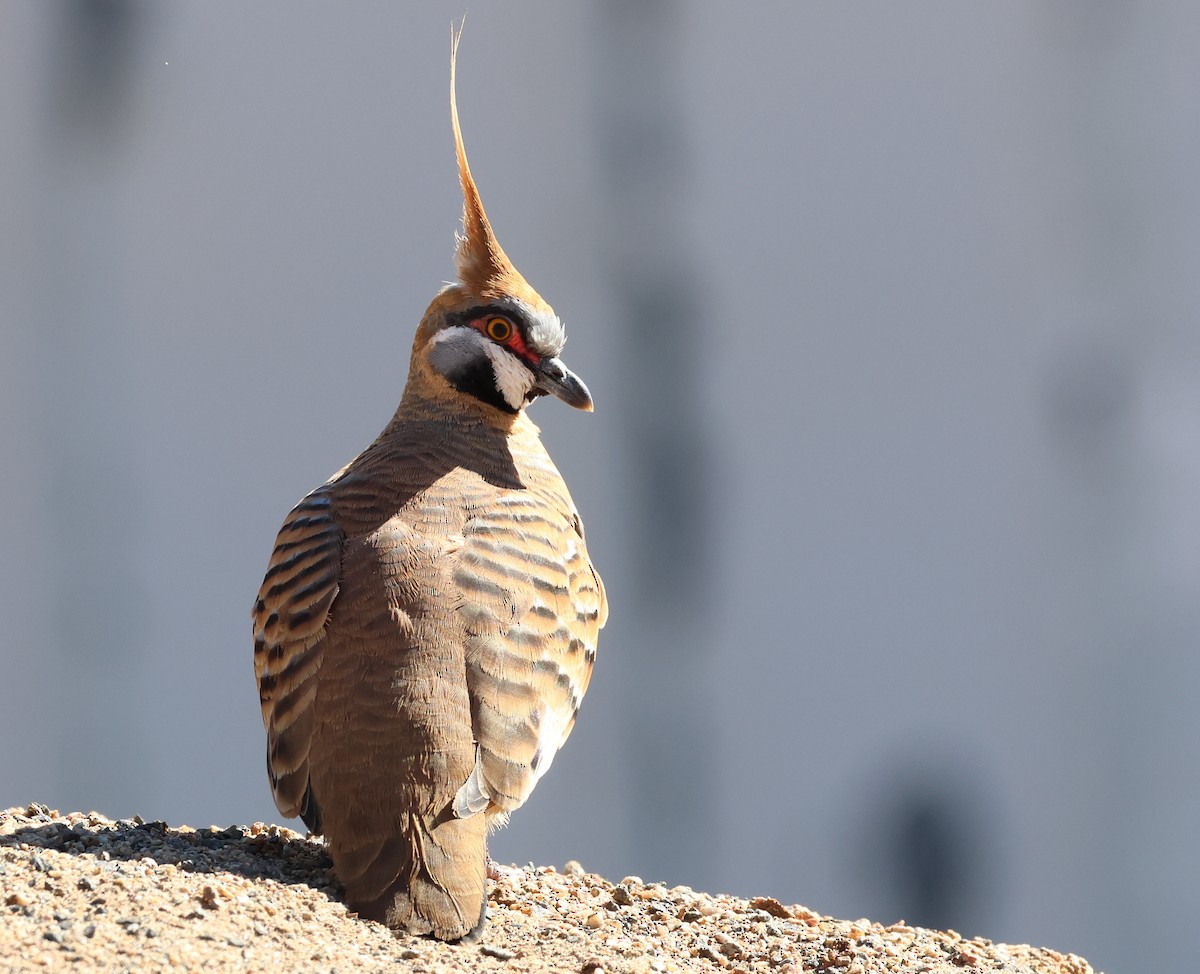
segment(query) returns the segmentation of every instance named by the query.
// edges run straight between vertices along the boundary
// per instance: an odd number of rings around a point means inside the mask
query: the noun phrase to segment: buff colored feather
[[[461,28],[452,32],[450,106],[458,169],[464,201],[463,232],[459,239],[456,257],[456,267],[460,280],[475,294],[487,300],[508,296],[515,297],[537,308],[547,308],[546,303],[515,268],[496,238],[486,214],[469,166],[461,131],[456,100],[456,73],[457,53],[461,35]]]

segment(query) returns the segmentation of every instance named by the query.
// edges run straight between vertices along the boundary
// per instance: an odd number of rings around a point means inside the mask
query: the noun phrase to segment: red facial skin
[[[511,332],[510,336],[506,341],[497,343],[509,348],[519,356],[529,362],[535,364],[540,361],[539,357],[528,349],[521,334],[516,325],[509,321]],[[489,322],[498,317],[504,317],[496,314],[491,314],[473,320],[468,323],[478,330],[490,341],[496,341],[487,334],[487,326]]]

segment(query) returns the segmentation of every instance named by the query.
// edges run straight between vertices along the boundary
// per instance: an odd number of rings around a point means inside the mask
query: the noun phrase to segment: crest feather
[[[528,283],[512,264],[494,234],[485,212],[468,164],[460,127],[455,94],[456,59],[463,26],[461,22],[457,29],[452,28],[450,73],[451,77],[450,98],[451,116],[460,181],[464,199],[463,232],[459,237],[455,260],[459,281],[481,299],[493,300],[506,296],[515,297],[535,307],[548,309],[548,305]]]

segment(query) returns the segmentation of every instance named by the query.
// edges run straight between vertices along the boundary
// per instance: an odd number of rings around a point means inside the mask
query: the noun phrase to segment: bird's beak
[[[569,405],[589,412],[593,410],[593,401],[589,391],[583,381],[566,367],[558,357],[550,357],[542,360],[534,369],[537,388],[546,393],[553,395]]]

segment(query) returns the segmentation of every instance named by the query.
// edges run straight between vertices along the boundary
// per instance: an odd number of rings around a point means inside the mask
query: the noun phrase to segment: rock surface
[[[320,843],[274,825],[196,829],[134,819],[114,822],[95,813],[59,813],[37,804],[0,812],[0,969],[7,971],[148,971],[171,970],[287,971],[540,972],[594,973],[695,971],[850,974],[897,972],[940,974],[1004,971],[1008,974],[1093,974],[1086,960],[1047,949],[1004,945],[905,925],[836,920],[765,897],[747,900],[647,882],[631,876],[615,884],[569,863],[561,874],[550,867],[499,868],[490,888],[490,919],[481,943],[457,946],[392,934],[382,925],[360,920],[342,905],[328,857]]]

